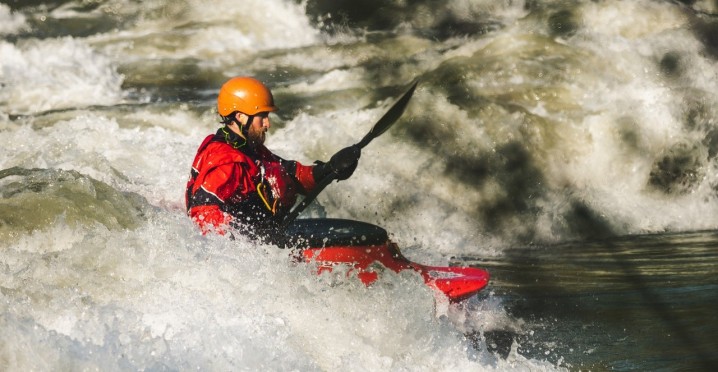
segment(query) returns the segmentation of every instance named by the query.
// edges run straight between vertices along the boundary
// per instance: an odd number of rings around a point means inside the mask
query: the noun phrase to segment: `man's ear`
[[[241,126],[242,126],[246,125],[248,121],[248,117],[247,115],[243,113],[238,112],[235,114],[235,118],[237,122],[241,124]]]

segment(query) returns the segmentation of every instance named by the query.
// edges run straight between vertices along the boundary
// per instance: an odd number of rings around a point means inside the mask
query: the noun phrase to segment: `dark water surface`
[[[567,243],[559,245],[507,250],[505,256],[495,260],[481,260],[473,264],[489,269],[492,274],[492,284],[496,294],[504,299],[510,314],[531,324],[520,334],[512,334],[520,350],[528,355],[541,356],[554,360],[563,359],[572,369],[609,370],[714,370],[718,365],[718,267],[718,231],[703,231],[690,233],[642,235],[596,241]],[[472,263],[471,258],[456,258],[456,263]]]

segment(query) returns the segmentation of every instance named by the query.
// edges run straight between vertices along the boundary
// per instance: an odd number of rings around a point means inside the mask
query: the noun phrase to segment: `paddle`
[[[379,120],[367,134],[355,145],[361,149],[367,145],[373,140],[388,130],[402,115],[419,81],[415,80],[407,90]],[[336,179],[335,173],[330,173],[319,182],[312,191],[285,216],[280,226],[284,229],[293,222],[296,218],[318,195],[323,189]]]

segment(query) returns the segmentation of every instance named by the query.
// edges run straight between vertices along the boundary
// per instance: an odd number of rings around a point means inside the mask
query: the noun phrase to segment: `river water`
[[[433,1],[149,0],[9,0],[0,5],[0,370],[715,370],[717,359],[718,237],[718,4],[714,1]],[[437,306],[433,295],[415,274],[387,275],[369,290],[355,280],[311,274],[311,265],[294,265],[286,251],[240,239],[201,235],[184,214],[183,193],[192,158],[201,140],[219,126],[213,103],[220,83],[235,75],[255,75],[272,87],[280,111],[273,115],[268,144],[277,154],[309,164],[359,140],[413,79],[421,81],[403,119],[365,149],[353,178],[327,188],[309,214],[361,220],[385,227],[409,259],[426,264],[477,265],[492,272],[490,287],[461,307]]]

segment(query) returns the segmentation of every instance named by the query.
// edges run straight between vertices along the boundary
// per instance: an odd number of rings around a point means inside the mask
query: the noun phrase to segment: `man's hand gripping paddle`
[[[400,118],[413,94],[419,80],[415,80],[408,89],[379,120],[367,134],[363,137],[361,141],[354,145],[359,149],[363,148],[376,138],[385,132]],[[281,224],[281,228],[283,229],[290,225],[305,208],[314,201],[320,192],[333,181],[337,179],[336,174],[330,173],[321,180],[309,194],[286,215]]]

